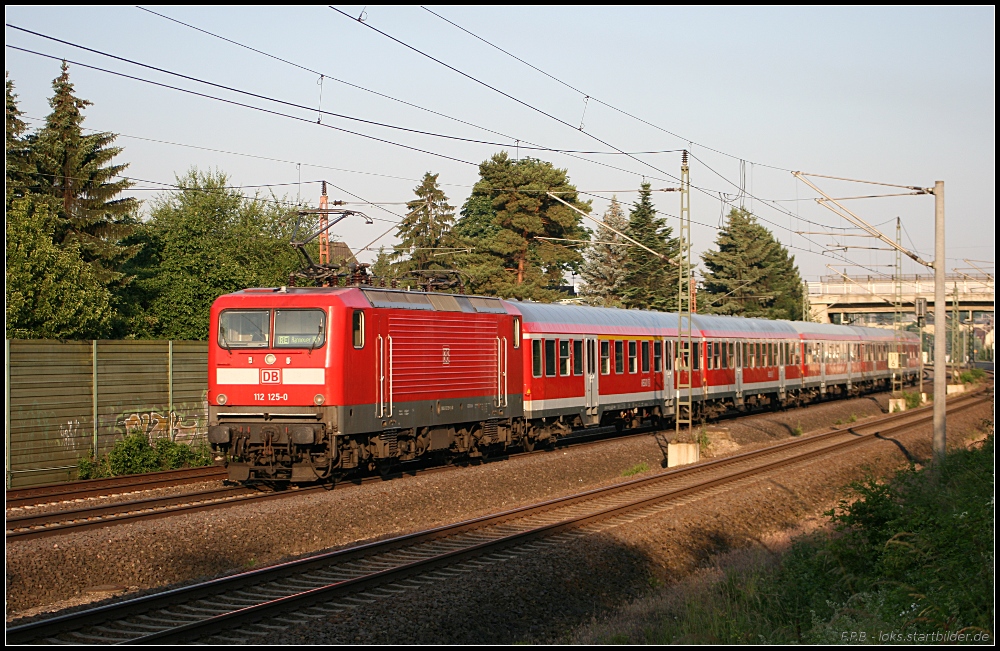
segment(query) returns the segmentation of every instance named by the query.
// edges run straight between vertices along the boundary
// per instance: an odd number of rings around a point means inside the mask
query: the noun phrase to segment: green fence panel
[[[6,487],[17,488],[74,479],[78,460],[91,455],[96,445],[99,455],[108,451],[116,439],[132,431],[143,431],[152,439],[164,436],[183,443],[204,442],[207,424],[207,342],[132,341],[63,342],[43,340],[7,340],[5,347],[6,384]]]

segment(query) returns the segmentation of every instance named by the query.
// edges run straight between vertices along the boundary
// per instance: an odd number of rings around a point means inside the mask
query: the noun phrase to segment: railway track
[[[51,484],[7,491],[5,497],[5,505],[7,509],[28,507],[67,501],[97,497],[102,497],[135,491],[146,490],[207,481],[225,479],[227,475],[225,468],[213,466],[189,468],[100,479],[85,480],[65,483]]]
[[[6,518],[6,540],[11,541],[56,535],[197,511],[228,507],[253,499],[274,500],[332,488],[330,485],[316,485],[291,490],[265,491],[242,487],[234,487],[128,501]],[[102,496],[133,488],[137,491],[195,481],[225,478],[225,470],[218,468],[200,468],[122,477],[105,480],[87,480],[103,484],[82,487],[82,491],[69,491],[73,486],[60,484],[38,488],[51,490],[50,495],[74,496],[75,500],[83,496]],[[598,428],[560,440],[556,447],[599,445],[612,436],[617,440],[646,435],[655,430],[652,426],[640,427],[633,434],[619,435],[613,426]],[[402,469],[385,476],[365,476],[350,482],[360,484],[422,473],[454,470],[455,465],[437,466],[418,465]],[[544,449],[531,452],[507,453],[490,461],[512,458],[528,454],[545,453]],[[53,502],[43,491],[39,498],[45,503]],[[152,486],[141,483],[143,476],[151,478]],[[30,495],[21,499],[31,499]]]
[[[767,448],[671,470],[627,482],[430,530],[333,552],[6,629],[8,643],[166,643],[196,640],[208,643],[247,643],[278,630],[409,589],[413,589],[481,567],[483,563],[500,562],[562,537],[582,535],[643,517],[687,500],[734,488],[744,482],[755,481],[761,474],[847,450],[865,442],[932,421],[932,410],[928,407],[888,416],[870,423],[790,440]],[[968,394],[949,401],[949,411],[953,413],[991,400],[989,395]]]

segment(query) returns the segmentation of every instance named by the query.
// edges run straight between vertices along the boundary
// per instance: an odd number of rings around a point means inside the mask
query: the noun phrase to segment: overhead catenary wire
[[[629,155],[621,149],[597,136],[579,128],[552,114],[506,92],[435,57],[381,30],[366,22],[359,23],[406,48],[443,66],[468,79],[493,91],[527,108],[588,136],[603,145],[623,154]],[[674,180],[681,180],[672,174],[634,156],[628,155],[634,160]],[[330,6],[331,9],[353,21],[358,22],[354,17],[335,7]],[[760,218],[768,223],[785,230],[788,227]],[[696,188],[700,191],[711,196],[708,190]],[[779,207],[773,207],[781,212],[787,213],[789,212]],[[752,191],[750,195],[753,199]]]
[[[588,101],[592,100],[608,108],[690,144],[695,145],[718,154],[743,161],[744,158],[713,148],[671,131],[630,113],[596,97],[591,93],[578,88],[534,65],[467,29],[422,5],[422,9],[482,42],[527,66],[571,90],[581,95]],[[751,161],[749,161],[753,164],[781,171],[791,172],[792,170],[777,166]]]
[[[55,60],[64,60],[82,67],[146,83],[161,87],[255,110],[308,123],[315,124],[312,120],[244,103],[162,83],[122,73],[75,61],[70,61],[62,57],[54,56],[11,45],[7,46],[12,49]],[[132,61],[128,59],[82,46],[34,32],[8,24],[10,27],[31,33],[38,36],[56,41],[113,58],[168,74],[172,74],[180,77],[231,91],[245,94],[270,101],[274,101],[306,110],[315,110],[310,108],[263,95],[240,90],[193,77]],[[356,132],[327,124],[319,124],[321,126],[385,143],[467,164],[474,165],[474,163],[436,152],[426,150],[380,138],[367,134]],[[633,154],[617,148],[590,134],[586,134],[605,145],[613,148],[619,153],[630,157],[674,179],[678,178],[671,174],[636,158]],[[379,126],[394,126],[362,120],[362,121]],[[557,150],[546,147],[547,151],[563,152],[572,150]],[[351,117],[330,113],[336,117]],[[636,172],[614,168],[632,174]],[[484,143],[489,144],[504,146],[500,143]],[[598,162],[582,159],[593,163],[602,164]],[[708,192],[701,188],[695,188],[700,191]],[[292,203],[290,202],[274,202],[278,203]]]
[[[596,98],[590,93],[577,88],[492,43],[431,10],[426,7],[421,8],[468,34],[580,94],[588,101],[591,99],[607,107],[675,137],[687,141],[692,145],[696,144],[700,147],[733,158],[737,158],[743,163],[745,159],[690,140]],[[420,54],[437,62],[462,75],[529,108],[571,127],[571,125],[563,120],[506,93],[390,35],[366,23],[362,23],[371,29]],[[791,169],[749,161],[751,165],[751,191],[748,195],[752,201],[759,200],[753,193],[752,186],[753,178],[752,171],[755,164],[777,170],[791,172]],[[606,146],[614,146],[584,131],[582,123],[577,130],[597,140]],[[762,218],[758,215],[761,220],[779,228],[791,231],[791,229]],[[771,204],[770,207],[791,216],[791,213]],[[661,173],[673,176],[668,173],[640,160]],[[347,16],[343,11],[331,6],[333,10]],[[740,188],[741,194],[745,192],[745,186]],[[820,225],[827,226],[808,220],[803,220]],[[720,173],[719,176],[728,182]],[[707,192],[699,188],[695,188],[703,192]],[[817,242],[810,243],[820,246]]]
[[[187,93],[310,123],[423,153],[471,165],[478,165],[466,160],[339,127],[276,111],[169,85],[138,77],[38,52],[15,46],[7,45],[13,49],[49,58],[62,60],[91,69]],[[315,108],[235,88],[146,64],[50,36],[7,23],[8,27],[73,47],[142,67],[225,90],[312,112]],[[497,147],[513,148],[511,143],[498,143],[414,129],[321,110],[321,114],[411,133]],[[585,158],[576,150],[559,149],[532,145],[518,145],[523,148],[561,154],[596,165],[639,176],[639,173],[606,163]],[[633,153],[617,150],[613,152],[582,152],[587,153],[619,153],[641,162]],[[663,150],[649,153],[669,153],[675,150]]]

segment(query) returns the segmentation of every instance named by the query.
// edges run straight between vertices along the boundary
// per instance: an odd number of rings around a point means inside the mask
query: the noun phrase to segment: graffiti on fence
[[[155,408],[123,411],[116,415],[114,430],[117,435],[124,435],[137,431],[145,433],[151,440],[168,437],[175,442],[190,444],[204,436],[206,429],[206,405],[196,403],[177,406],[174,411]]]

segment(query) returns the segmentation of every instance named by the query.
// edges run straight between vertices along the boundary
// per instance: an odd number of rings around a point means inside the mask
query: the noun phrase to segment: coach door
[[[585,398],[586,413],[591,423],[596,423],[599,418],[599,398],[598,369],[599,365],[598,354],[598,342],[596,337],[585,337],[584,342],[584,368]]]
[[[676,395],[676,388],[674,382],[675,350],[674,348],[676,339],[663,339],[663,346],[664,398],[665,402],[664,406],[671,406]]]
[[[736,350],[735,359],[734,381],[735,387],[736,397],[738,401],[742,400],[743,394],[743,368],[745,361],[744,356],[746,342],[736,341],[734,345]]]

